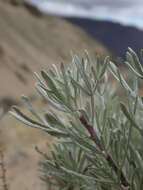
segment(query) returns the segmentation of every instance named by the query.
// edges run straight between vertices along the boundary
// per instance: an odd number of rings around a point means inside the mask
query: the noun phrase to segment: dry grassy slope
[[[57,17],[49,16],[37,17],[33,15],[25,8],[21,6],[16,6],[16,7],[1,1],[0,4],[0,100],[7,96],[12,97],[19,98],[21,94],[31,95],[35,92],[33,85],[35,81],[32,72],[37,71],[44,68],[48,68],[53,63],[57,64],[62,61],[65,63],[69,63],[70,59],[70,50],[72,50],[81,53],[83,49],[88,49],[93,58],[96,53],[107,54],[107,50],[101,45],[91,38],[84,32],[80,29]],[[50,139],[46,135],[34,129],[28,128],[17,122],[7,114],[5,115],[0,123],[0,146],[5,149],[5,154],[7,171],[9,188],[11,190],[35,190],[44,189],[37,179],[37,172],[36,172],[38,156],[35,152],[33,146],[35,144],[44,148],[44,144]],[[36,100],[36,105],[38,108],[42,106]],[[0,184],[1,186],[1,179]]]
[[[81,52],[82,50],[87,49],[93,57],[97,53],[104,54],[108,54],[105,48],[97,42],[91,38],[84,32],[80,29],[57,17],[49,16],[37,17],[31,14],[28,10],[21,6],[16,6],[16,7],[6,3],[6,4],[1,2],[0,5],[0,55],[1,53],[0,62],[0,97],[8,95],[19,97],[23,93],[29,94],[33,91],[32,87],[34,82],[33,78],[32,71],[38,71],[41,69],[49,67],[53,63],[57,64],[62,61],[66,63],[70,61],[70,51],[72,50],[77,52]]]

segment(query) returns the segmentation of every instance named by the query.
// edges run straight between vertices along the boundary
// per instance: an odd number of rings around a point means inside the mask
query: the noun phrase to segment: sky
[[[126,25],[131,25],[143,29],[143,0],[26,0],[33,3],[39,7],[39,9],[45,12],[58,15],[75,16],[84,17],[107,20],[116,21]]]

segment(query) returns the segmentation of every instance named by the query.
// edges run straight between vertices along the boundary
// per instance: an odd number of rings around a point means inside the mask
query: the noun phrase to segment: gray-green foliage
[[[44,97],[48,104],[48,110],[44,110],[43,114],[40,114],[35,110],[27,97],[22,97],[23,101],[35,118],[35,120],[30,118],[20,111],[16,106],[13,112],[11,112],[14,117],[29,126],[43,130],[54,137],[54,143],[52,151],[47,153],[43,153],[38,150],[43,156],[43,161],[41,161],[41,177],[52,189],[67,190],[94,190],[92,189],[103,190],[116,189],[123,190],[127,189],[134,190],[141,190],[143,185],[143,151],[142,147],[143,131],[143,107],[142,98],[139,94],[138,84],[138,80],[143,78],[143,67],[140,62],[138,57],[133,50],[129,49],[126,55],[126,64],[133,76],[132,81],[133,85],[129,86],[119,69],[108,57],[103,61],[98,58],[93,64],[86,52],[82,61],[77,55],[73,56],[72,64],[67,67],[62,63],[59,70],[54,64],[49,71],[41,71],[41,76],[36,74],[37,79],[36,88],[40,94]],[[111,85],[108,76],[110,72],[120,84],[122,89],[126,94],[126,103],[120,102],[113,85]]]

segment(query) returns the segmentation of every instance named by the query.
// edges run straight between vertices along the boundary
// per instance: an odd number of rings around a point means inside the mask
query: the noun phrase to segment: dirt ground
[[[8,112],[2,119],[0,123],[0,146],[2,151],[3,149],[5,167],[6,169],[6,177],[9,190],[47,190],[47,188],[43,182],[37,177],[40,176],[40,172],[38,171],[39,165],[38,167],[38,162],[41,158],[40,154],[35,150],[35,146],[38,146],[42,151],[47,152],[50,147],[51,146],[46,144],[50,144],[51,140],[50,136],[39,130],[28,127],[15,120]],[[2,184],[1,180],[0,184]]]

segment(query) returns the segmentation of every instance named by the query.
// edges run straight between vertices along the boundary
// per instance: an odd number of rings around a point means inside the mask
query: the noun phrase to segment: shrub
[[[143,67],[140,62],[138,57],[134,51],[129,49],[126,55],[126,59],[125,63],[129,70],[133,75],[132,81],[133,85],[130,87],[116,65],[110,61],[109,57],[106,57],[104,61],[97,59],[95,65],[90,59],[86,52],[83,59],[73,55],[72,64],[66,68],[62,63],[59,71],[54,64],[49,71],[41,71],[41,77],[36,74],[38,80],[36,88],[40,94],[44,97],[48,104],[48,110],[44,110],[42,114],[36,112],[28,98],[23,96],[22,100],[33,115],[35,119],[30,118],[22,112],[17,107],[13,107],[14,111],[10,113],[17,119],[29,126],[43,130],[53,136],[53,147],[51,151],[47,153],[43,153],[38,150],[42,155],[43,159],[40,165],[41,177],[52,189],[67,190],[91,190],[95,189],[100,190],[123,190],[127,189],[134,190],[141,190],[143,185],[143,152],[142,148],[143,130],[143,100],[139,93],[138,84],[138,80],[143,78]],[[116,90],[111,83],[108,76],[111,73],[120,84],[122,89],[126,95],[126,102],[116,95]]]

